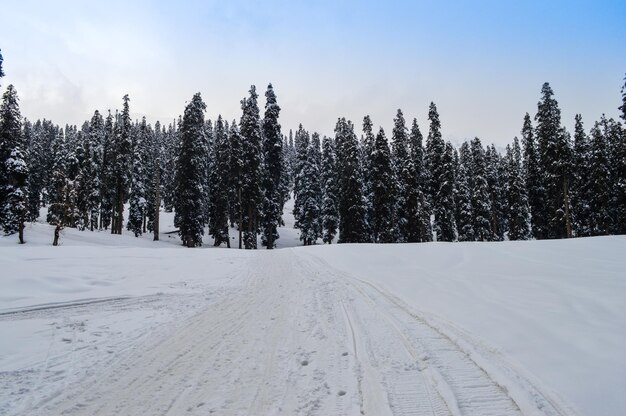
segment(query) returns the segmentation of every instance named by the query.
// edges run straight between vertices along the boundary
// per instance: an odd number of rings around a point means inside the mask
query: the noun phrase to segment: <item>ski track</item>
[[[313,254],[298,249],[260,251],[250,261],[237,286],[202,293],[191,300],[190,295],[168,296],[124,297],[40,306],[0,313],[0,320],[32,319],[44,317],[55,320],[50,329],[50,344],[44,361],[32,369],[0,374],[0,395],[22,397],[4,410],[13,415],[278,415],[371,415],[488,416],[527,415],[562,416],[573,414],[500,356],[453,325],[414,312],[399,299],[372,284],[335,269]],[[83,339],[90,326],[78,317],[94,312],[119,317],[119,310],[145,313],[145,319],[153,319],[158,311],[176,309],[180,311],[165,325],[154,324],[129,337],[103,333],[111,339],[87,348]],[[81,361],[91,356],[92,368],[81,367]],[[200,306],[190,312],[189,304]]]

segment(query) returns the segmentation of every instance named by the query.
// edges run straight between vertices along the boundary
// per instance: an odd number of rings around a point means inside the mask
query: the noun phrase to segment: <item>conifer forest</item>
[[[97,111],[80,126],[56,124],[61,120],[29,120],[21,117],[17,87],[5,86],[0,111],[0,224],[5,234],[19,233],[19,242],[26,243],[25,224],[38,218],[41,207],[48,207],[46,221],[55,227],[50,241],[57,246],[61,229],[68,227],[86,231],[109,230],[113,234],[153,233],[155,240],[159,238],[159,211],[175,212],[174,223],[185,247],[207,244],[231,246],[228,230],[234,227],[240,235],[234,247],[256,249],[259,234],[263,248],[274,248],[283,224],[282,215],[286,200],[294,198],[293,216],[303,245],[326,243],[409,243],[435,241],[487,241],[549,239],[626,234],[626,109],[626,86],[616,90],[616,106],[620,106],[621,120],[603,117],[586,123],[576,114],[573,132],[566,130],[555,92],[547,82],[539,89],[537,107],[520,116],[520,133],[503,150],[476,137],[457,146],[444,141],[437,106],[432,102],[427,110],[429,125],[421,126],[398,108],[391,133],[377,127],[367,114],[361,122],[338,117],[332,137],[323,137],[301,125],[291,130],[280,125],[279,94],[270,83],[261,99],[254,84],[242,99],[240,120],[210,119],[200,93],[193,95],[177,120],[163,121],[131,120],[131,96],[121,97],[121,109]],[[124,218],[125,203],[130,207]]]

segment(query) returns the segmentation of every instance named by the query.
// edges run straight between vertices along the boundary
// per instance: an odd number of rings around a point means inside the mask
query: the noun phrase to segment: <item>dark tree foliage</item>
[[[27,144],[22,133],[22,120],[19,108],[17,92],[13,86],[9,85],[2,98],[2,103],[0,107],[0,224],[6,234],[19,233],[19,242],[24,244],[24,224],[28,217],[29,208],[28,199],[29,188],[27,159],[26,152]]]
[[[506,173],[504,180],[505,184],[503,191],[506,203],[505,208],[505,213],[507,220],[509,240],[528,240],[530,237],[530,221],[527,193],[523,175],[521,174],[522,166],[522,160],[521,149],[517,137],[515,137],[512,146],[507,146],[505,159]]]
[[[456,202],[456,220],[458,232],[458,241],[474,241],[473,215],[472,204],[472,182],[470,174],[473,170],[472,157],[468,141],[464,142],[459,149],[459,164],[457,176],[456,193],[455,204]]]
[[[219,115],[215,125],[214,162],[211,170],[209,173],[209,182],[211,185],[211,194],[210,198],[212,202],[211,207],[209,229],[209,233],[214,239],[214,245],[218,246],[225,242],[230,248],[230,242],[228,228],[229,202],[229,196],[230,154],[230,150],[228,134],[221,115]]]
[[[240,101],[243,112],[240,122],[241,135],[243,139],[242,144],[241,205],[241,211],[243,234],[243,241],[245,249],[257,249],[257,236],[260,219],[260,209],[262,205],[261,174],[261,128],[259,110],[257,102],[258,97],[255,86],[251,86],[249,97]]]
[[[360,243],[369,242],[368,227],[366,220],[367,206],[364,199],[361,167],[359,162],[358,143],[352,123],[344,118],[339,118],[335,128],[335,140],[337,156],[338,197],[339,227],[339,243]]]
[[[430,222],[430,209],[426,195],[426,187],[427,177],[424,165],[424,154],[422,145],[423,137],[416,120],[414,118],[409,137],[409,155],[410,159],[408,171],[409,175],[407,183],[408,187],[406,191],[406,195],[408,219],[405,234],[407,242],[424,242],[432,240],[432,232]]]
[[[538,111],[535,117],[537,124],[536,132],[539,151],[539,158],[545,189],[545,199],[547,227],[547,238],[562,238],[571,236],[571,219],[569,213],[569,203],[568,199],[570,168],[570,150],[567,135],[561,126],[561,116],[557,101],[553,97],[553,91],[548,83],[544,83],[541,91],[542,97],[538,105]]]
[[[542,239],[547,238],[547,214],[545,202],[545,190],[543,182],[543,176],[539,160],[539,154],[537,144],[535,140],[535,135],[530,116],[526,112],[521,133],[522,135],[523,159],[523,172],[526,182],[531,219],[531,227],[532,235],[537,239]]]
[[[471,175],[473,184],[472,189],[472,198],[471,202],[472,206],[474,221],[473,226],[475,241],[491,241],[493,238],[493,232],[491,226],[491,199],[489,193],[489,188],[486,177],[486,171],[485,152],[479,137],[471,141],[472,167]]]
[[[128,190],[130,186],[131,176],[132,140],[131,134],[132,126],[130,117],[129,102],[130,98],[126,94],[123,98],[123,109],[121,114],[117,118],[114,130],[113,161],[113,167],[115,187],[112,224],[112,234],[122,234],[124,204],[128,197]]]
[[[325,243],[331,244],[336,235],[339,221],[337,208],[338,192],[338,187],[336,173],[336,157],[334,143],[332,138],[324,137],[322,144],[322,150],[321,181],[323,193],[322,209],[321,213],[322,217],[322,238]]]
[[[261,222],[262,236],[262,244],[269,249],[275,248],[276,241],[279,237],[278,228],[282,221],[282,210],[284,202],[284,193],[281,188],[281,180],[284,176],[283,143],[281,129],[278,119],[280,110],[272,85],[270,83],[265,95],[266,101],[264,118],[262,123],[263,141],[262,145],[263,157],[262,187],[263,191],[263,201]]]
[[[574,229],[576,236],[587,236],[591,235],[591,200],[594,196],[594,191],[591,187],[591,183],[589,174],[590,160],[590,144],[589,139],[584,129],[581,114],[576,114],[575,120],[573,158],[572,187],[571,198],[572,196],[573,219]]]
[[[372,195],[372,201],[373,211],[370,224],[373,236],[373,241],[381,243],[391,243],[395,241],[395,234],[393,221],[394,217],[393,211],[395,207],[394,178],[389,147],[384,131],[381,127],[375,139],[374,149],[370,157],[371,163],[370,168]]]
[[[203,186],[202,182],[205,176],[206,166],[204,128],[204,113],[206,106],[199,93],[196,93],[185,109],[180,135],[181,140],[177,163],[176,191],[175,200],[175,226],[179,228],[179,234],[183,243],[187,247],[202,246],[202,240],[204,215]]]

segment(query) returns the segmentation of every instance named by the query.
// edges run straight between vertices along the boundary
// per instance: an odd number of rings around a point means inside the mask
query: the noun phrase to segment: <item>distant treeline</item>
[[[291,197],[295,198],[294,216],[304,245],[313,244],[319,239],[331,244],[338,233],[338,243],[454,241],[489,241],[562,238],[626,233],[626,131],[620,122],[602,117],[587,133],[580,115],[576,115],[573,136],[561,125],[560,108],[548,83],[543,85],[534,121],[528,113],[523,118],[520,141],[516,136],[501,155],[493,145],[484,147],[478,137],[456,148],[443,140],[437,107],[432,102],[428,111],[429,127],[425,141],[415,118],[408,128],[401,110],[397,111],[390,144],[382,127],[376,132],[369,116],[364,117],[360,140],[351,121],[341,118],[337,121],[334,138],[311,134],[300,125],[295,134],[283,135],[279,121],[280,108],[271,84],[267,87],[265,110],[261,118],[254,85],[242,102],[242,117],[229,123],[220,116],[213,122],[204,118],[206,106],[199,93],[194,96],[178,120],[166,126],[131,120],[128,95],[124,97],[122,110],[103,115],[98,111],[82,125],[61,127],[48,120],[21,120],[16,89],[10,84],[3,95],[0,111],[0,224],[6,234],[18,233],[22,243],[24,223],[38,219],[41,206],[48,206],[47,222],[55,226],[54,244],[58,244],[59,232],[65,226],[83,230],[110,229],[113,234],[121,234],[125,228],[136,236],[151,231],[158,240],[160,209],[175,212],[175,224],[186,247],[200,246],[206,228],[215,245],[230,245],[229,226],[239,229],[239,247],[257,248],[257,234],[266,248],[274,248],[279,235],[284,204]],[[626,121],[626,86],[622,90],[621,118]],[[123,218],[125,203],[129,204],[128,218]]]

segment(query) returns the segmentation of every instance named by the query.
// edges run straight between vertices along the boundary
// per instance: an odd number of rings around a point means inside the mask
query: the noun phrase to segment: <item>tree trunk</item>
[[[566,228],[566,237],[571,239],[572,235],[572,230],[571,217],[569,207],[568,185],[568,181],[566,177],[564,177],[563,185],[564,195],[565,216]]]
[[[241,188],[239,188],[238,191],[239,211],[239,220],[238,224],[239,240],[239,249],[242,249],[242,207],[243,209],[241,202],[242,201],[241,194]]]
[[[22,218],[20,219],[19,228],[19,242],[20,244],[24,244],[24,237],[23,233],[24,229],[24,219]]]

